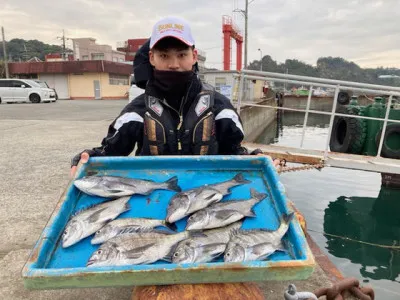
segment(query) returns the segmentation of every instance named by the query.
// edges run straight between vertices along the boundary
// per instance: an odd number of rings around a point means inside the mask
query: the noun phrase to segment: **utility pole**
[[[2,34],[3,48],[4,62],[5,66],[6,78],[9,78],[8,61],[7,56],[6,45],[5,38],[4,29],[2,26],[1,30],[2,28]]]
[[[245,0],[245,10],[244,14],[245,22],[245,41],[244,58],[244,69],[247,69],[247,62],[248,44],[248,9],[249,1],[247,0]]]
[[[244,51],[244,69],[248,68],[247,67],[247,62],[248,44],[248,6],[255,0],[251,0],[249,3],[249,0],[245,0],[245,8],[244,10],[238,9],[236,9],[232,12],[240,12],[243,14],[245,22],[245,34]]]
[[[65,39],[66,41],[65,34],[64,30],[63,29],[63,33],[62,37],[56,37],[60,39],[61,39],[63,43],[62,44],[62,54],[63,60],[66,60],[66,46]]]

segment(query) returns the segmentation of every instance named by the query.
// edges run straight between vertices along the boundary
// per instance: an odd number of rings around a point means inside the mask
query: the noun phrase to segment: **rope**
[[[359,240],[354,239],[347,237],[342,236],[328,233],[315,230],[311,229],[306,229],[309,231],[318,233],[329,236],[342,239],[349,241],[355,242],[372,246],[383,248],[387,249],[400,250],[400,246],[396,246],[396,241],[394,241],[393,245],[385,245],[367,242]]]
[[[306,170],[313,169],[318,169],[318,170],[323,168],[325,166],[322,164],[309,164],[305,165],[297,167],[282,167],[276,172],[281,173],[290,172]]]

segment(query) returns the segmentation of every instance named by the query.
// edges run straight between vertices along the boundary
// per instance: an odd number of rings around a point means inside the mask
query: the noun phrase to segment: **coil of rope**
[[[375,293],[371,287],[359,287],[359,281],[355,278],[349,277],[335,283],[332,287],[328,288],[323,288],[317,289],[314,293],[308,292],[297,292],[296,288],[294,284],[290,284],[288,288],[284,293],[284,300],[306,300],[310,299],[314,300],[320,297],[325,296],[327,300],[341,300],[345,299],[346,295],[350,294],[358,299],[363,300],[374,300]]]
[[[318,164],[308,164],[296,167],[290,167],[282,166],[276,171],[280,174],[281,173],[298,171],[314,169],[321,170],[324,166],[324,165],[320,163]]]

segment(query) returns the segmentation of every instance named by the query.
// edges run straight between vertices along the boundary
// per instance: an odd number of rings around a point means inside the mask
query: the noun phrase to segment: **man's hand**
[[[277,158],[273,159],[272,158],[271,156],[261,153],[259,153],[255,155],[259,156],[263,156],[268,157],[273,161],[274,168],[275,166],[276,170],[278,170],[282,167],[286,165],[286,160],[282,160]]]
[[[91,151],[92,150],[87,151],[87,150],[76,155],[72,160],[71,164],[70,177],[73,178],[74,178],[79,163],[83,163],[81,164],[87,163],[90,157],[89,151],[90,153]]]

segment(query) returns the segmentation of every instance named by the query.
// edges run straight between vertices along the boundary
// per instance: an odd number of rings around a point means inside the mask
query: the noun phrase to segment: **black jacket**
[[[143,142],[143,119],[146,111],[145,100],[145,93],[135,99],[125,107],[117,118],[110,124],[107,136],[103,139],[100,147],[94,148],[88,152],[92,156],[128,156],[137,145],[136,155],[140,154]],[[231,154],[247,154],[247,150],[240,145],[244,137],[243,127],[240,119],[228,98],[217,92],[215,94],[214,109],[216,133],[215,133],[218,144],[218,154],[230,155]],[[199,79],[195,78],[195,84],[189,89],[187,98],[183,110],[184,116],[190,105],[201,89],[201,83]],[[159,98],[160,94],[156,89],[146,88],[146,93]],[[172,116],[176,116],[176,123],[180,122],[175,113],[171,113]],[[168,111],[171,108],[164,106]]]

